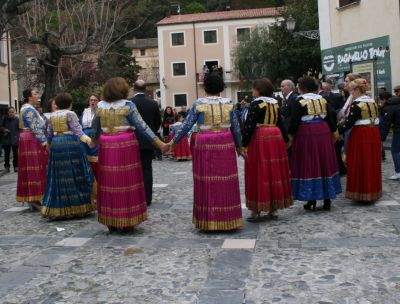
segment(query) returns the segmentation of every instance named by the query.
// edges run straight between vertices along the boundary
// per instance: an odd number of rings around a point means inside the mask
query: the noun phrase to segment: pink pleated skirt
[[[208,131],[202,131],[197,135],[194,150],[193,165],[194,191],[193,222],[198,229],[209,231],[222,231],[233,230],[241,227],[243,223],[240,195],[236,152],[233,137],[230,131],[222,131],[218,132]]]
[[[142,172],[138,142],[133,132],[125,132],[114,135],[102,134],[99,141],[98,176],[98,197],[97,201],[98,217],[99,222],[109,227],[122,228],[134,227],[141,223],[147,219],[147,209]]]
[[[17,202],[38,202],[42,200],[44,195],[46,183],[46,172],[48,160],[48,149],[42,146],[32,131],[27,130],[20,132],[18,158],[18,178],[16,198]]]

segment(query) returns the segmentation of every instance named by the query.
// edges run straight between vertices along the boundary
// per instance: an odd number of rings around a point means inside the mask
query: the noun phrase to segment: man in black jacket
[[[0,127],[0,131],[3,136],[3,145],[5,152],[5,173],[10,173],[10,155],[12,149],[13,155],[13,164],[14,172],[17,172],[18,166],[18,152],[19,130],[19,120],[15,113],[15,109],[11,106],[8,110],[8,116],[4,118],[4,119]]]
[[[153,132],[157,133],[161,125],[161,116],[157,102],[151,99],[145,94],[146,90],[146,83],[142,80],[137,80],[134,85],[134,96],[131,100],[136,106],[143,119]],[[136,135],[138,139],[140,147],[141,160],[143,172],[146,201],[148,206],[152,204],[153,181],[152,162],[154,154],[154,149],[152,143],[138,133]]]
[[[395,180],[400,180],[400,85],[394,88],[394,92],[396,96],[390,97],[385,104],[382,111],[383,119],[381,122],[380,127],[382,142],[386,140],[388,133],[393,125],[393,135],[391,151],[395,167],[395,174],[388,179]]]
[[[283,80],[281,84],[281,92],[283,96],[283,98],[281,108],[281,113],[283,117],[284,125],[286,129],[287,130],[289,126],[291,115],[291,109],[292,105],[296,100],[298,98],[298,94],[295,91],[295,85],[293,81],[286,79],[288,80]]]

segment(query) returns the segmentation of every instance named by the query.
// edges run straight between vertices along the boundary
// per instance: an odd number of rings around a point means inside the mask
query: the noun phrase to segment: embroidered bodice
[[[327,122],[330,128],[331,132],[335,132],[337,130],[336,119],[336,113],[335,111],[322,96],[315,94],[311,93],[307,93],[298,97],[298,98],[293,104],[292,109],[292,113],[288,130],[288,134],[294,135],[302,122],[308,122],[318,120],[323,120]]]
[[[197,123],[199,130],[213,130],[230,129],[235,139],[235,144],[238,148],[242,146],[241,140],[240,127],[236,111],[234,111],[234,107],[231,101],[228,99],[220,97],[206,97],[197,100],[193,105],[179,131],[175,135],[173,141],[176,145],[190,130]]]
[[[66,109],[64,110],[58,110],[51,114],[49,121],[50,121],[48,128],[48,136],[50,141],[53,136],[76,135],[81,141],[89,144],[91,140],[88,136],[85,135],[80,124],[79,125],[79,120],[75,112]]]
[[[98,103],[96,113],[92,123],[93,132],[92,133],[92,139],[97,140],[100,136],[101,132],[111,135],[117,134],[120,132],[124,132],[130,130],[134,130],[145,137],[157,147],[161,147],[163,144],[147,125],[142,118],[133,102],[129,100],[119,100],[121,101],[111,102],[102,101]]]
[[[353,101],[350,108],[350,112],[343,126],[340,127],[340,132],[345,132],[350,129],[354,126],[362,126],[369,125],[374,126],[379,125],[379,111],[377,103],[372,99],[368,96],[361,96]]]
[[[31,130],[42,144],[46,143],[47,141],[46,137],[44,133],[45,129],[45,125],[46,123],[39,113],[32,105],[26,103],[21,107],[20,111],[19,128],[23,130]]]
[[[267,97],[260,97],[251,102],[247,116],[242,133],[242,138],[243,146],[246,147],[250,144],[251,138],[256,128],[264,126],[267,127],[274,127],[276,126],[280,128],[285,141],[289,141],[288,140],[287,136],[280,113],[280,110],[278,102],[276,99]]]

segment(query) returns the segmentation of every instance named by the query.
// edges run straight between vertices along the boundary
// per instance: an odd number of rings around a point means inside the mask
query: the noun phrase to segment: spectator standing
[[[390,130],[393,125],[393,135],[391,151],[395,167],[395,174],[388,179],[393,180],[400,180],[400,85],[394,88],[395,96],[388,99],[384,106],[382,110],[382,115],[383,119],[380,123],[381,138],[383,143],[385,141]]]
[[[295,85],[292,80],[286,79],[288,80],[283,80],[281,84],[281,91],[283,98],[281,108],[281,113],[283,117],[283,120],[286,131],[287,131],[289,126],[291,115],[292,109],[291,111],[292,105],[296,100],[298,98],[298,94],[295,91]]]
[[[134,85],[135,96],[131,100],[136,106],[139,113],[145,122],[154,133],[157,133],[161,125],[161,117],[158,105],[154,100],[152,100],[145,94],[146,90],[146,83],[142,80],[137,80]],[[154,154],[154,149],[153,144],[142,134],[136,133],[139,142],[140,148],[141,163],[142,165],[147,207],[151,205],[152,201],[153,181],[152,162]]]
[[[0,128],[3,135],[3,144],[5,155],[5,173],[10,173],[10,158],[11,150],[13,153],[13,166],[14,172],[18,172],[18,152],[19,130],[19,120],[16,115],[14,106],[8,109],[8,115],[4,118]]]

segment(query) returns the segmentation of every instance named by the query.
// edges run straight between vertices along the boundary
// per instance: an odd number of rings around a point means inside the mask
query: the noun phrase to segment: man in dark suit
[[[161,125],[161,116],[157,102],[146,96],[146,83],[142,80],[137,80],[134,85],[134,96],[131,100],[136,106],[143,119],[155,134],[159,129]],[[152,163],[154,152],[153,145],[144,137],[137,133],[136,135],[138,139],[140,147],[141,162],[143,171],[146,200],[148,206],[152,204],[153,181]]]
[[[342,109],[345,103],[345,100],[338,94],[332,92],[332,83],[330,80],[326,80],[328,81],[322,83],[322,87],[323,91],[321,95],[326,99],[328,103],[338,114],[341,109]],[[341,176],[345,176],[347,171],[342,156],[342,150],[344,145],[344,141],[340,140],[335,143],[335,147],[337,159],[339,167],[339,171]]]
[[[283,80],[281,84],[281,91],[283,98],[281,108],[281,115],[282,113],[285,129],[287,130],[289,126],[291,115],[291,111],[292,105],[296,100],[298,98],[298,94],[295,91],[295,85],[293,81],[286,79],[288,80]]]

